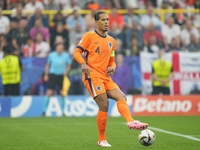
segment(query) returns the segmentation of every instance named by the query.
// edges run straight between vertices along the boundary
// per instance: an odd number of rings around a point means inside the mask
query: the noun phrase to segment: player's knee
[[[121,99],[119,100],[123,100],[127,101],[127,98],[125,94],[124,93],[121,95]]]
[[[107,111],[108,111],[109,102],[107,101],[102,101],[99,107],[100,107],[100,110]]]

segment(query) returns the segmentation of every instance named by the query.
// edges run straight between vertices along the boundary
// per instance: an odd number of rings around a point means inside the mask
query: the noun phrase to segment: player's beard
[[[109,30],[103,30],[103,32],[107,32]]]

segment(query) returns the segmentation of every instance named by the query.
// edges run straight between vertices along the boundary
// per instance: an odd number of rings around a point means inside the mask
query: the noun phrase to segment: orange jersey
[[[106,79],[110,80],[111,78],[106,74],[107,68],[109,65],[110,58],[112,53],[115,49],[115,41],[112,37],[108,35],[104,36],[101,35],[95,30],[90,32],[85,33],[77,46],[77,48],[81,49],[84,54],[84,60],[88,66],[89,66],[92,71],[91,73],[90,71],[90,76],[88,77],[83,73],[83,81],[89,79],[87,78],[95,77]]]

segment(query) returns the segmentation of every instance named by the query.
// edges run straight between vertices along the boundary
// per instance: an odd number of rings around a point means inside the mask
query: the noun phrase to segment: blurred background
[[[108,14],[110,19],[108,35],[112,36],[116,41],[116,56],[117,70],[116,74],[112,76],[113,80],[117,83],[125,94],[139,94],[150,95],[152,91],[152,81],[151,77],[152,69],[152,62],[158,58],[158,54],[161,49],[165,50],[166,59],[172,63],[173,67],[174,77],[171,81],[170,88],[171,95],[176,94],[187,95],[200,90],[200,62],[199,58],[200,46],[199,44],[200,40],[200,0],[0,0],[0,60],[4,55],[6,45],[12,45],[13,49],[13,53],[19,57],[23,66],[23,71],[21,75],[20,95],[45,95],[45,91],[42,89],[35,91],[38,83],[42,83],[44,70],[47,58],[49,53],[55,50],[55,45],[61,37],[64,43],[65,52],[72,56],[77,44],[85,32],[94,30],[96,27],[93,17],[97,10],[105,10]],[[88,95],[81,81],[81,69],[79,64],[71,57],[71,69],[68,74],[68,78],[72,82],[68,93],[70,95]],[[3,96],[3,86],[0,82],[0,92]],[[41,36],[36,36],[38,31],[41,32]],[[178,86],[176,81],[179,81]]]
[[[26,95],[37,96],[45,96],[46,92],[47,84],[44,80],[44,74],[45,66],[49,53],[55,51],[55,44],[64,41],[64,51],[70,55],[71,68],[67,75],[71,84],[67,92],[69,96],[89,96],[89,94],[83,85],[82,81],[82,72],[80,66],[72,56],[77,44],[85,33],[96,29],[94,18],[94,14],[99,10],[105,10],[109,16],[109,29],[107,34],[113,37],[116,41],[116,59],[117,69],[112,78],[126,95],[140,95],[147,96],[152,94],[153,88],[153,78],[152,76],[155,71],[153,67],[153,62],[159,58],[160,50],[164,51],[164,55],[162,55],[162,59],[171,63],[172,67],[172,77],[169,82],[170,95],[183,95],[200,94],[200,0],[0,0],[0,60],[4,58],[4,54],[7,52],[6,46],[12,46],[13,54],[19,57],[23,70],[21,74],[20,89],[20,101],[24,101],[22,97]],[[5,99],[4,94],[4,87],[0,78],[0,92],[2,99]],[[53,95],[59,95],[57,87]],[[12,104],[12,107],[17,106],[17,104]]]

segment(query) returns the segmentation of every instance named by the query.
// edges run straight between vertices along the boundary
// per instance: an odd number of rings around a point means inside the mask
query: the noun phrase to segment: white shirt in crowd
[[[7,26],[11,25],[10,24],[10,21],[7,16],[1,16],[0,19],[0,34],[4,34],[6,32]]]
[[[200,28],[200,14],[195,14],[195,20],[193,20],[193,25],[198,28]]]
[[[138,0],[126,0],[126,7],[128,8],[129,7],[138,8]]]
[[[34,5],[30,2],[25,5],[24,10],[29,11],[34,11],[38,8],[40,8],[40,10],[43,10],[44,8],[43,4],[41,3],[43,2],[37,1],[35,3],[35,5]]]
[[[70,4],[70,0],[54,0],[53,4],[54,2],[54,4],[59,6],[61,4],[65,6],[65,5],[69,5]],[[45,6],[49,4],[49,0],[43,0]],[[77,1],[78,0],[76,0],[76,1]]]
[[[149,26],[151,22],[153,23],[155,27],[157,26],[161,26],[162,24],[160,20],[157,16],[154,15],[150,16],[147,14],[146,14],[142,16],[141,19],[141,24],[142,26],[146,25],[144,26]]]
[[[178,35],[179,37],[181,33],[180,26],[176,24],[173,24],[171,28],[167,25],[165,23],[162,27],[162,32],[161,30],[162,36],[165,36],[168,44],[170,44],[172,39],[175,38],[177,38]]]
[[[37,52],[36,57],[47,57],[49,52],[50,52],[50,47],[48,43],[44,41],[40,42],[42,43],[35,43],[36,45],[35,44],[36,48],[35,46],[36,50],[36,54]]]
[[[184,41],[185,45],[189,45],[190,43],[190,36],[193,35],[198,39],[200,38],[199,32],[198,29],[194,28],[191,29],[191,31],[188,31],[185,27],[183,30],[182,28],[181,35],[181,39]]]

